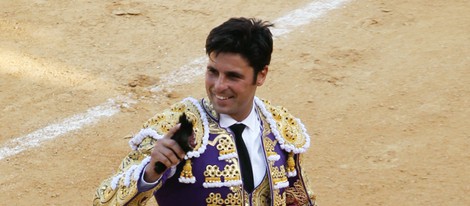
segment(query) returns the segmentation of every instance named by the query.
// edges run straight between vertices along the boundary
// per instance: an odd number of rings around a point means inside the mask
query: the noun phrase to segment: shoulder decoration
[[[143,127],[129,142],[132,149],[137,150],[142,142],[147,136],[156,140],[160,139],[174,126],[178,123],[179,116],[184,112],[186,113],[187,117],[193,124],[193,128],[195,135],[195,145],[194,150],[190,151],[186,154],[185,159],[196,157],[196,158],[205,152],[209,136],[209,124],[204,110],[196,99],[189,97],[171,106],[171,108],[161,113],[156,115],[145,123]]]
[[[292,152],[295,154],[303,153],[309,148],[310,144],[310,137],[307,133],[305,127],[298,118],[296,118],[289,113],[286,108],[282,107],[278,107],[272,106],[270,102],[266,100],[262,100],[256,97],[255,98],[255,102],[263,114],[266,118],[269,124],[271,130],[280,145],[281,148],[288,152]]]
[[[293,117],[284,107],[278,107],[272,106],[270,102],[265,100],[261,100],[255,96],[255,103],[261,111],[261,112],[265,117],[270,127],[271,131],[280,145],[281,149],[282,149],[288,152],[287,165],[287,173],[288,177],[294,177],[298,175],[294,158],[294,154],[299,154],[305,152],[309,148],[310,144],[310,138],[306,131],[305,127],[298,118]]]
[[[126,173],[122,172],[114,176],[111,181],[111,187],[114,191],[116,189],[119,183],[119,181],[124,181],[123,183],[127,188],[131,184],[131,180],[137,181],[139,179],[141,172],[144,168],[149,162],[150,161],[150,157],[146,157],[137,165],[133,165],[128,168],[127,167]],[[123,176],[125,178],[122,180]]]
[[[197,158],[205,152],[208,143],[209,135],[209,125],[206,113],[205,112],[199,102],[193,98],[189,97],[171,106],[170,109],[166,110],[162,113],[156,115],[145,123],[143,127],[129,142],[129,144],[133,150],[138,150],[151,151],[153,145],[148,145],[149,143],[153,143],[153,141],[145,141],[146,138],[150,138],[154,140],[162,139],[169,130],[178,123],[180,115],[184,112],[189,120],[193,123],[193,129],[195,137],[195,146],[193,150],[187,152],[185,156],[186,162],[180,175],[179,182],[184,183],[195,183],[196,180],[192,173],[191,158]]]

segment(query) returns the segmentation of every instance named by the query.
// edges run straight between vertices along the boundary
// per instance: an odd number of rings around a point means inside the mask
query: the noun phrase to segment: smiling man
[[[309,187],[305,173],[302,169],[301,155],[310,145],[309,137],[300,121],[287,112],[286,108],[273,106],[269,102],[255,97],[256,89],[265,82],[273,48],[272,34],[269,29],[273,24],[256,19],[232,18],[212,30],[206,39],[206,49],[208,60],[205,82],[207,98],[199,100],[191,98],[187,98],[152,118],[144,125],[142,130],[129,141],[132,150],[122,162],[117,173],[103,182],[96,191],[93,205],[144,205],[154,195],[159,206],[178,205],[315,205],[315,197]],[[180,144],[172,138],[183,126],[177,122],[183,112],[192,125],[193,132],[190,136],[191,150],[185,153]]]
[[[264,66],[261,70],[254,75],[253,72],[254,70],[240,54],[228,53],[217,53],[215,51],[209,54],[209,63],[207,69],[205,82],[208,97],[215,111],[219,113],[228,115],[237,121],[241,121],[247,117],[251,111],[257,87],[263,84],[268,71],[268,65]]]

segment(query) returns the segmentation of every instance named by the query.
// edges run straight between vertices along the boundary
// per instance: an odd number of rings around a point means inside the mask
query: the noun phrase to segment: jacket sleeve
[[[117,172],[111,177],[102,182],[95,192],[93,203],[94,206],[103,205],[145,205],[147,201],[151,198],[156,190],[161,187],[162,181],[160,180],[155,187],[147,190],[146,191],[139,187],[139,181],[143,171],[150,159],[149,155],[156,140],[152,138],[145,137],[139,145],[137,149],[130,152],[122,161]]]
[[[316,201],[316,196],[311,188],[308,177],[307,173],[303,170],[301,158],[301,154],[295,155],[296,168],[297,174],[294,176],[289,178],[289,186],[286,190],[286,206],[317,206]]]
[[[157,183],[155,187],[144,187],[139,184],[142,173],[144,169],[150,160],[150,155],[156,141],[162,138],[172,127],[178,123],[179,116],[184,112],[196,122],[200,117],[200,113],[195,105],[196,100],[188,98],[173,105],[168,109],[156,115],[143,124],[143,129],[138,132],[129,142],[132,150],[124,159],[121,163],[117,172],[111,177],[102,182],[96,191],[94,196],[93,205],[144,205],[152,196],[165,182],[169,178],[174,174],[175,170],[169,169],[165,172]],[[199,126],[194,130],[200,131],[195,136],[199,136],[205,131],[200,124],[195,124]]]

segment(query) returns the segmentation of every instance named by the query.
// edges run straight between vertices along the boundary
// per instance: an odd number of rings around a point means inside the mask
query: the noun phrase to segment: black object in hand
[[[178,144],[183,150],[186,153],[194,148],[192,141],[194,140],[193,135],[193,124],[187,118],[185,113],[183,113],[179,118],[179,123],[181,123],[180,127],[171,138],[171,139],[175,140]],[[158,174],[159,174],[163,173],[166,169],[167,167],[161,162],[156,162],[154,167],[154,171]]]

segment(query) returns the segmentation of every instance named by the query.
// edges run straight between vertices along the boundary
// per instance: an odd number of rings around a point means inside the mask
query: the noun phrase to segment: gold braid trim
[[[160,183],[154,188],[146,192],[138,193],[137,184],[138,179],[133,178],[134,172],[141,172],[135,169],[142,163],[145,157],[149,155],[149,150],[145,150],[143,151],[132,151],[124,158],[120,165],[118,173],[113,177],[109,178],[102,183],[95,192],[95,196],[93,202],[93,206],[104,205],[144,205],[151,198],[154,191],[161,187]],[[155,140],[151,138],[146,138],[141,142],[140,148],[147,148],[154,144]],[[126,184],[126,178],[130,182]],[[126,177],[128,172],[130,176]]]
[[[286,189],[287,205],[293,204],[291,205],[308,206],[313,205],[313,206],[317,205],[316,202],[316,196],[310,186],[308,175],[302,170],[301,169],[301,174],[299,174],[299,178],[295,181],[293,185]],[[299,167],[302,167],[302,155],[299,155],[298,163]],[[309,203],[311,202],[312,204]]]
[[[162,113],[156,115],[145,123],[143,127],[145,129],[149,128],[155,130],[158,134],[163,135],[165,134],[173,127],[178,123],[180,115],[184,112],[189,120],[193,123],[193,129],[195,136],[195,146],[194,150],[188,152],[185,158],[199,157],[205,150],[208,143],[209,131],[209,125],[207,117],[201,105],[196,99],[192,98],[187,98],[173,105]]]
[[[286,108],[280,107],[272,106],[270,102],[266,100],[262,100],[256,97],[255,98],[255,102],[263,114],[266,118],[272,132],[280,144],[281,148],[288,152],[292,152],[295,154],[303,153],[309,148],[310,144],[310,138],[306,131],[305,127],[300,120],[296,118],[289,113]]]

